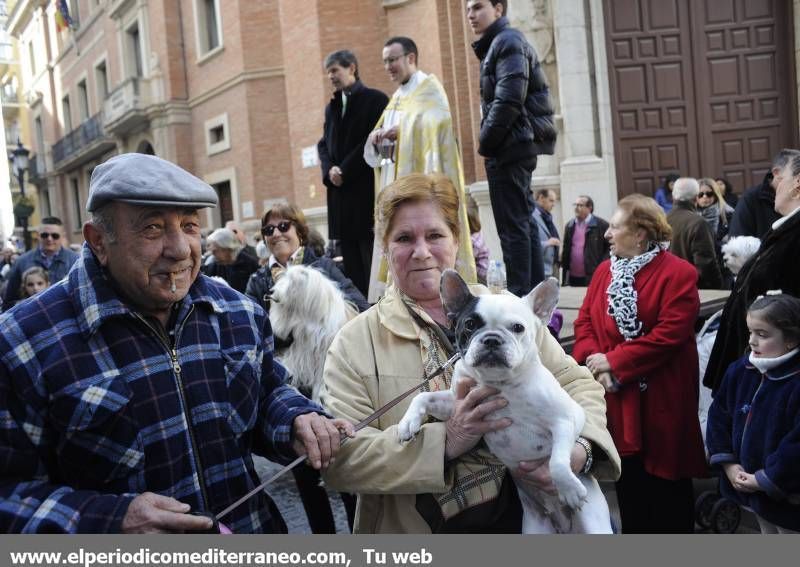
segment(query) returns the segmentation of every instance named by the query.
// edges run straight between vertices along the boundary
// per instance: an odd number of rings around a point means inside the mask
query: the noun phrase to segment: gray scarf
[[[716,235],[718,230],[720,219],[720,214],[719,203],[714,203],[707,207],[698,209],[703,218],[709,225],[714,235]]]

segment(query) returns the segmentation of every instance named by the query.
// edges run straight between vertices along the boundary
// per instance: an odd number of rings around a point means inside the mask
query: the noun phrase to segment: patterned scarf
[[[482,440],[476,447],[446,464],[445,472],[452,487],[448,492],[433,494],[440,507],[445,521],[450,519],[466,509],[495,499],[499,495],[506,469],[502,462],[490,452]],[[448,352],[449,345],[445,345],[437,332],[433,330],[434,323],[429,321],[429,316],[411,299],[397,290],[405,304],[418,315],[427,325],[421,329],[419,339],[424,370],[427,376],[433,373],[451,356]],[[423,391],[437,391],[450,389],[453,370],[452,365],[436,378],[430,381],[423,387]],[[428,416],[428,421],[435,421],[434,417]]]
[[[638,319],[638,311],[637,304],[638,294],[634,287],[635,276],[641,269],[652,261],[660,253],[668,247],[668,243],[659,243],[651,245],[647,252],[630,258],[621,258],[611,254],[611,281],[607,289],[608,303],[608,314],[614,318],[618,329],[626,341],[633,340],[642,334],[642,323]]]

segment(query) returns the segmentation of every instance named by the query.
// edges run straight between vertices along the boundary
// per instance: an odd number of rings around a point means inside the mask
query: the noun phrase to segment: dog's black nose
[[[502,345],[501,341],[499,337],[495,335],[488,335],[483,338],[481,342],[486,346],[490,348],[496,348]]]

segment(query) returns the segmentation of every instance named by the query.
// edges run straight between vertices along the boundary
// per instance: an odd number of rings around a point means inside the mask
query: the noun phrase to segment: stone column
[[[563,117],[560,132],[563,153],[560,165],[561,197],[563,208],[562,225],[572,214],[571,204],[579,194],[589,194],[595,202],[595,210],[601,216],[608,219],[617,201],[609,92],[602,5],[602,0],[560,0],[553,3],[553,11],[560,97],[560,112]]]

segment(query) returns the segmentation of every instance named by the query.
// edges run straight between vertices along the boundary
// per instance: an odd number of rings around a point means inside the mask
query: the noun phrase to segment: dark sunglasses
[[[290,221],[281,221],[277,226],[270,224],[264,226],[261,231],[263,235],[268,237],[273,235],[276,229],[282,233],[286,233],[291,228],[292,224]]]
[[[59,240],[61,235],[58,233],[52,233],[42,232],[40,233],[39,234],[40,238],[44,239],[48,239]]]
[[[708,192],[707,192],[702,191],[698,193],[698,197],[714,197],[714,193],[710,191]]]

